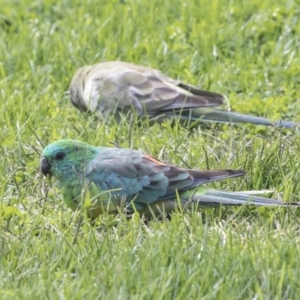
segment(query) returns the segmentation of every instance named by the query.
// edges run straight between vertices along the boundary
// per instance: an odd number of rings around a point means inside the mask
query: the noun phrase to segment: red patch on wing
[[[155,158],[148,155],[144,155],[144,158],[156,164],[156,165],[167,166],[166,164],[162,162],[157,159],[155,159]]]

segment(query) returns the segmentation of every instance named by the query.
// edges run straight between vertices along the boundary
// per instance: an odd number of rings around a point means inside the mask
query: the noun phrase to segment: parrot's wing
[[[129,201],[134,200],[135,203],[146,203],[150,204],[158,200],[170,199],[176,197],[176,192],[181,192],[202,184],[232,177],[243,176],[245,171],[224,170],[216,171],[204,171],[186,170],[162,163],[152,157],[133,150],[124,150],[128,153],[122,153],[123,149],[114,149],[115,153],[114,157],[110,156],[107,160],[107,156],[102,153],[87,166],[86,171],[86,178],[90,181],[98,185],[101,191],[112,191],[111,194],[120,197],[125,197]],[[113,151],[111,149],[106,151]]]
[[[113,111],[120,110],[127,111],[133,108],[140,115],[146,114],[152,116],[173,111],[179,111],[199,107],[207,107],[218,106],[222,104],[224,100],[223,96],[212,92],[203,91],[170,78],[158,70],[123,62],[107,62],[91,66],[83,67],[77,71],[72,80],[70,87],[71,102],[80,110],[99,111],[104,114],[108,111]]]

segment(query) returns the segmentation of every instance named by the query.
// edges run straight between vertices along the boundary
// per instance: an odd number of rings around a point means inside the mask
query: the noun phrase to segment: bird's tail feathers
[[[195,191],[194,195],[190,195],[190,201],[198,203],[200,207],[207,207],[230,206],[239,206],[243,205],[258,206],[264,206],[269,207],[276,206],[293,207],[295,206],[300,207],[300,202],[284,202],[279,200],[271,199],[259,196],[258,195],[267,192],[265,191],[260,192],[258,191],[253,191],[233,192],[217,190],[207,190],[204,192],[200,190]]]
[[[194,121],[201,119],[201,122],[207,122],[230,123],[249,123],[257,125],[274,126],[292,129],[293,128],[300,127],[300,123],[295,123],[291,121],[286,121],[282,120],[273,122],[265,118],[256,116],[249,115],[228,111],[221,110],[217,109],[210,110],[203,109],[197,108],[199,109],[195,109],[188,111],[182,113],[183,117],[186,113],[186,117]]]

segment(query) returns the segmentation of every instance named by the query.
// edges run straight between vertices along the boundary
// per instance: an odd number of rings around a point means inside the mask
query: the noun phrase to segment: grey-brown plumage
[[[288,128],[293,128],[299,124],[288,121],[281,121],[273,122],[264,118],[227,111],[216,108],[224,103],[224,97],[217,93],[201,90],[193,86],[188,85],[167,76],[160,71],[152,68],[119,61],[111,61],[83,67],[77,70],[70,84],[70,93],[71,101],[75,107],[82,111],[89,111],[102,117],[108,114],[114,114],[117,118],[120,112],[126,113],[132,110],[140,117],[147,116],[157,121],[161,121],[166,118],[172,118],[176,117],[184,121],[189,120],[193,121],[198,120],[205,122],[211,121],[225,123],[250,123],[271,126],[273,125]]]

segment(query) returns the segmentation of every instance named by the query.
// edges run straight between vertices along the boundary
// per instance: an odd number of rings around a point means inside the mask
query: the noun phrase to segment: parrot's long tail
[[[289,121],[279,121],[273,122],[265,118],[233,112],[216,109],[214,109],[210,112],[206,112],[205,110],[198,108],[188,111],[183,111],[182,116],[191,120],[200,120],[203,122],[207,122],[230,123],[249,123],[258,125],[273,126],[281,127],[290,129],[298,127],[300,128],[300,123],[296,123]]]
[[[263,192],[244,191],[246,192],[230,192],[218,190],[208,190],[204,193],[198,194],[196,191],[195,195],[190,199],[194,202],[197,202],[200,207],[207,207],[230,206],[239,206],[243,205],[258,206],[262,206],[273,207],[277,206],[292,207],[296,207],[294,206],[300,207],[300,202],[285,202],[273,199],[266,198],[254,195],[256,194],[260,194]]]

